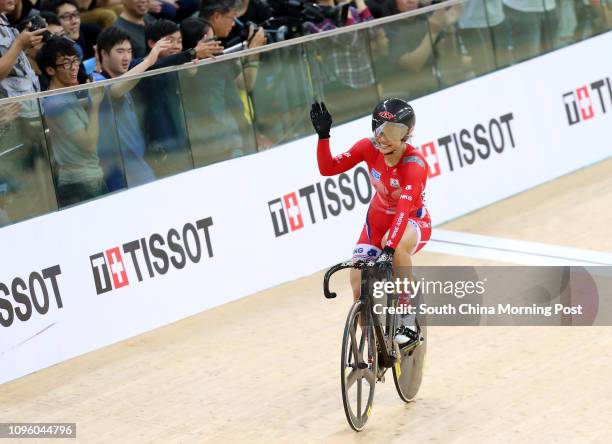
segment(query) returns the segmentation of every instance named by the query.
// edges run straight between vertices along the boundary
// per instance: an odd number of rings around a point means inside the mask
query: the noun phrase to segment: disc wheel
[[[357,301],[352,306],[347,318],[344,330],[341,357],[341,384],[342,396],[345,414],[350,427],[356,431],[362,430],[371,414],[376,380],[377,364],[376,340],[371,322],[365,322],[365,308],[361,301]]]
[[[422,381],[423,375],[423,369],[427,346],[427,336],[426,325],[419,325],[419,319],[417,316],[417,331],[420,331],[420,335],[423,339],[414,347],[408,346],[403,349],[400,348],[400,359],[393,367],[393,375],[396,389],[400,398],[406,402],[410,402],[416,397]]]

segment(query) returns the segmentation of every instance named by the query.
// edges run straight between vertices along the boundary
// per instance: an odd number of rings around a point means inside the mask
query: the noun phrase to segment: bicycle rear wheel
[[[423,369],[427,346],[427,334],[425,322],[421,326],[417,315],[416,322],[417,330],[420,334],[422,341],[417,342],[416,346],[408,346],[403,349],[400,348],[400,359],[393,367],[393,373],[396,389],[401,399],[406,402],[410,402],[416,397],[422,381],[423,375]]]
[[[376,379],[377,365],[376,339],[371,321],[366,320],[366,313],[365,306],[361,301],[357,301],[352,306],[347,318],[344,330],[341,357],[341,386],[344,409],[347,420],[352,429],[356,431],[362,430],[371,414]]]

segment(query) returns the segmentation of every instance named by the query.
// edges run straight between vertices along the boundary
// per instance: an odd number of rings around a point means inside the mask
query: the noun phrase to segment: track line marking
[[[473,234],[446,230],[436,229],[432,238],[424,250],[429,252],[483,259],[527,265],[546,266],[559,266],[563,265],[584,266],[612,265],[612,253],[580,249],[526,241]]]

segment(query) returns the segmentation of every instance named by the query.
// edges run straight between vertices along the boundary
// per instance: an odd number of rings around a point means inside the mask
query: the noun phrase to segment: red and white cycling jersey
[[[428,164],[419,149],[407,144],[405,152],[396,165],[390,167],[386,163],[383,154],[376,148],[372,139],[364,138],[355,143],[350,150],[335,157],[331,156],[329,139],[319,140],[317,148],[317,158],[320,173],[326,176],[339,174],[352,168],[362,161],[367,162],[371,182],[376,191],[369,208],[365,226],[359,243],[380,247],[381,240],[388,229],[389,233],[386,245],[396,249],[409,222],[418,230],[419,243],[412,253],[418,251],[430,237],[431,224],[424,200],[424,192],[427,180]]]

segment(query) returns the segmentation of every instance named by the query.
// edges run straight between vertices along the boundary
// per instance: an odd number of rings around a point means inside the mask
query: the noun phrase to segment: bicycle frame
[[[394,340],[394,336],[396,327],[395,322],[396,316],[385,315],[386,323],[384,331],[377,314],[373,312],[373,296],[370,291],[370,283],[375,280],[373,262],[361,262],[355,263],[348,261],[336,265],[330,268],[326,273],[324,277],[324,294],[326,298],[335,298],[337,294],[329,291],[329,281],[332,275],[338,271],[348,268],[353,268],[361,270],[361,289],[360,300],[365,305],[367,318],[363,321],[366,323],[371,322],[376,336],[377,341],[380,346],[380,358],[379,363],[384,367],[392,367],[397,361],[400,355],[399,351],[399,347]],[[392,293],[387,293],[387,306],[394,306],[396,295]],[[389,279],[390,275],[385,277]]]

